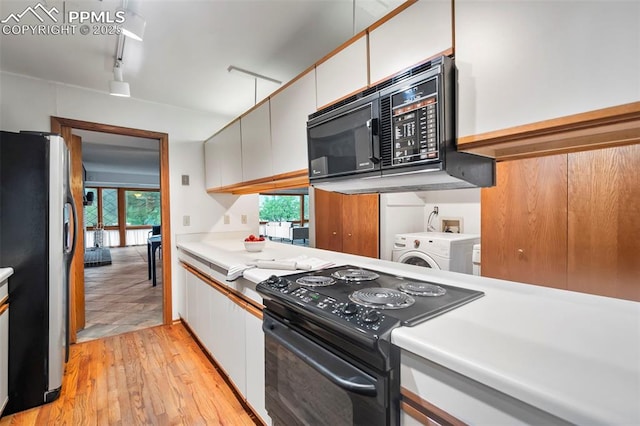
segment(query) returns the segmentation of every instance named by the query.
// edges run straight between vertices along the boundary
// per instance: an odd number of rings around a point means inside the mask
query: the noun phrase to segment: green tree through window
[[[126,224],[135,226],[138,225],[159,225],[161,220],[160,203],[160,193],[155,191],[125,191],[126,207]]]

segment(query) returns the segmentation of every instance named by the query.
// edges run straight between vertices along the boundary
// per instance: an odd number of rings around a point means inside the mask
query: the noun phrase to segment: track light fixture
[[[109,85],[110,87],[110,94],[114,96],[125,97],[130,97],[130,90],[129,83],[123,81],[122,62],[118,60],[115,64],[113,69],[114,75],[114,80],[110,81]]]
[[[260,79],[268,81],[277,84],[282,84],[282,81],[269,77],[260,74],[244,69],[237,67],[231,64],[227,69],[229,73],[247,76],[253,79]]]

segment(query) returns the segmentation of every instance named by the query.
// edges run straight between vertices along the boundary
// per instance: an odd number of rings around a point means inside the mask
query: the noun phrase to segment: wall
[[[425,201],[412,191],[405,193],[380,194],[380,258],[386,260],[391,260],[395,234],[413,232],[421,232],[425,230]]]
[[[253,232],[253,227],[257,231],[258,203],[254,196],[239,197],[231,196],[209,196],[204,189],[203,141],[228,122],[231,117],[222,117],[213,114],[128,98],[117,98],[102,92],[85,89],[8,73],[0,72],[0,129],[8,131],[29,130],[50,130],[50,115],[167,133],[169,138],[170,200],[172,238],[175,242],[175,234],[235,230],[245,227]],[[177,261],[177,252],[174,245],[172,249],[173,318],[177,318],[177,301],[181,300],[184,274],[180,274],[181,269]],[[189,174],[191,179],[190,186],[181,186],[181,174]],[[239,225],[241,213],[249,216],[249,225]],[[230,214],[230,225],[222,225],[222,218],[225,213]],[[190,216],[190,226],[183,226],[183,216]]]
[[[442,231],[441,226],[441,219],[446,218],[463,218],[463,232],[467,234],[480,234],[480,188],[474,188],[472,189],[464,189],[422,192],[416,194],[425,201],[425,217],[424,230],[427,230],[427,222],[429,213],[433,211],[433,207],[437,206],[439,210],[438,216],[432,220],[432,226],[438,231]]]

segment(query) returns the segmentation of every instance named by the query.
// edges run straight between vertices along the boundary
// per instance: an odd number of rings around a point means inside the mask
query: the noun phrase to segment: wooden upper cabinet
[[[568,1],[538,2],[523,1],[501,2],[455,1],[455,52],[458,71],[458,136],[463,137],[634,102],[640,101],[640,56],[638,52],[638,29],[640,25],[640,3],[636,1],[626,2],[597,1],[580,3],[580,8]]]
[[[379,257],[379,194],[364,194],[360,195],[343,195],[342,216],[343,252],[376,258]]]
[[[481,189],[482,276],[567,289],[567,155],[553,156],[497,163],[497,183],[495,187]]]
[[[343,194],[315,189],[314,192],[315,218],[315,240],[316,248],[324,249],[333,251],[342,252],[342,224]]]
[[[308,115],[316,111],[315,74],[315,70],[313,69],[270,99],[271,116],[271,133],[273,165],[273,171],[275,175],[308,168],[307,140],[306,123],[308,119]]]
[[[569,202],[568,236],[569,255],[568,262],[568,289],[572,290],[632,300],[640,301],[640,145],[635,145],[569,154],[568,161],[569,184],[568,197]]]
[[[221,186],[220,161],[219,150],[216,144],[216,138],[212,137],[204,143],[205,178],[205,189],[214,188]]]
[[[315,228],[316,248],[324,249],[376,258],[379,256],[379,194],[347,195],[314,189],[315,215]]]
[[[323,107],[349,95],[359,91],[367,87],[368,83],[367,39],[365,34],[341,50],[316,66],[316,93],[317,97],[316,101],[318,110]]]
[[[269,101],[267,101],[240,118],[241,128],[242,152],[242,180],[244,182],[267,177],[273,175],[272,153],[270,123],[270,114]]]
[[[242,182],[242,155],[240,125],[240,120],[236,120],[232,124],[225,128],[214,137],[217,146],[215,149],[219,155],[220,181],[221,186],[225,186],[235,184]]]
[[[373,84],[438,54],[453,48],[452,1],[432,0],[420,0],[371,31],[369,35],[370,65],[370,80]]]

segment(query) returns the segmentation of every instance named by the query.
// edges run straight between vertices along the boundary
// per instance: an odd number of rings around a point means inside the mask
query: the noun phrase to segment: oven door
[[[275,425],[365,425],[369,426],[398,424],[398,410],[391,407],[389,377],[359,368],[345,356],[339,356],[323,347],[269,315],[265,312],[263,326],[265,334],[265,389],[266,408]]]

